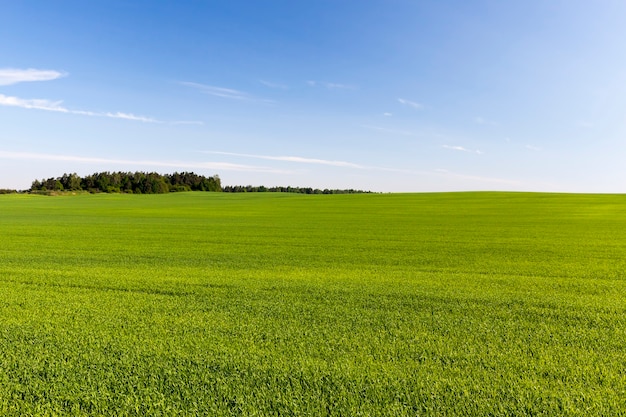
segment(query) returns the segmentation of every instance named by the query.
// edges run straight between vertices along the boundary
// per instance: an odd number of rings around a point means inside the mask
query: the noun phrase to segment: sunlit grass
[[[324,195],[186,193],[167,195],[0,196],[0,415],[616,415],[626,413],[626,196],[504,193],[353,195]]]

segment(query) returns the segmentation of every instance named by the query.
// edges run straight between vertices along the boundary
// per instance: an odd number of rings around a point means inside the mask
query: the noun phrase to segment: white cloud
[[[306,82],[308,83],[307,84],[313,87],[318,86],[318,85],[324,87],[328,89],[342,89],[353,90],[357,89],[357,87],[352,85],[337,83],[325,82],[310,80]]]
[[[376,126],[368,125],[361,125],[361,127],[378,131],[397,135],[410,136],[416,136],[415,134],[409,131],[390,129]]]
[[[469,152],[469,150],[463,147],[459,146],[457,146],[443,145],[443,148],[460,151],[464,151]]]
[[[269,160],[291,162],[311,164],[315,164],[344,167],[364,169],[365,167],[360,165],[344,161],[328,160],[309,158],[294,156],[274,156],[262,155],[246,154],[226,152],[216,151],[203,151],[203,153],[233,156],[251,158]]]
[[[219,97],[240,100],[246,100],[250,98],[248,94],[237,90],[226,88],[213,86],[190,82],[181,82],[181,84],[187,86],[199,89],[205,93]]]
[[[202,153],[231,156],[260,159],[278,161],[290,162],[308,164],[314,164],[330,166],[356,169],[360,170],[377,171],[392,172],[415,175],[416,174],[425,174],[425,172],[416,171],[407,169],[394,168],[390,168],[375,166],[362,165],[350,162],[344,161],[328,160],[311,158],[307,158],[295,156],[274,156],[236,153],[216,151],[201,151]]]
[[[480,125],[491,126],[498,126],[499,124],[500,123],[490,120],[486,119],[482,117],[475,117],[474,120],[474,122]]]
[[[443,148],[452,150],[466,152],[471,153],[482,154],[485,153],[479,150],[471,150],[461,146],[457,146],[443,145]]]
[[[62,105],[62,101],[53,101],[45,99],[25,99],[13,96],[7,96],[0,93],[0,106],[17,107],[27,109],[33,109],[73,114],[98,117],[103,117],[128,120],[149,123],[162,123],[164,122],[149,117],[136,115],[131,113],[117,112],[95,112],[84,110],[72,110],[67,108]],[[67,75],[57,71],[49,70],[25,69],[27,70],[5,68],[0,70],[0,86],[6,85],[10,85],[22,82],[53,80]],[[190,123],[202,124],[202,122],[169,122],[173,124]]]
[[[139,116],[130,113],[114,112],[116,113],[108,112],[103,113],[81,110],[71,110],[62,106],[62,101],[52,101],[44,99],[23,99],[18,97],[8,96],[0,94],[0,105],[4,106],[24,108],[25,109],[33,109],[81,115],[96,117],[106,117],[111,118],[145,122],[146,123],[164,123],[160,121],[149,117]]]
[[[0,68],[0,86],[13,85],[22,82],[45,81],[53,80],[64,76],[67,74],[52,70],[22,69]]]
[[[276,83],[271,82],[263,80],[259,80],[260,83],[268,87],[272,88],[286,90],[290,88],[287,85]]]
[[[391,117],[392,115],[392,113],[386,112],[382,114],[384,115],[383,116],[387,117]]]
[[[142,166],[161,167],[183,169],[208,169],[233,171],[254,172],[274,173],[283,174],[292,174],[292,171],[279,170],[269,167],[254,166],[219,162],[188,162],[166,161],[137,160],[115,159],[86,157],[71,155],[65,155],[19,152],[0,151],[0,159],[38,161],[46,161],[73,162],[89,164],[122,165]]]
[[[424,106],[422,104],[412,101],[401,98],[397,98],[398,102],[404,105],[411,107],[415,109],[423,109]]]
[[[42,99],[22,99],[17,97],[7,96],[0,93],[0,105],[14,107],[18,107],[28,109],[35,109],[68,113],[69,110],[61,106],[62,101],[53,101]]]
[[[127,120],[138,121],[149,123],[162,123],[155,119],[143,116],[139,116],[129,113],[124,113],[120,112],[112,113],[108,112],[101,115],[106,117],[123,119]],[[97,115],[99,114],[94,114]]]
[[[329,89],[346,89],[353,90],[357,88],[356,86],[344,84],[336,83],[324,83],[324,86]]]
[[[526,145],[525,147],[530,150],[533,151],[540,151],[543,150],[539,147],[538,147],[531,145]]]
[[[244,101],[272,103],[274,101],[258,98],[242,91],[229,88],[220,87],[191,82],[184,81],[179,83],[185,86],[197,89],[206,94],[222,98]]]

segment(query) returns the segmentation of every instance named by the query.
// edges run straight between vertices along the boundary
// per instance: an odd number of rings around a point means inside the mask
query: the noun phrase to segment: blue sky
[[[219,174],[224,185],[286,185],[323,188],[352,188],[386,192],[413,191],[500,190],[584,192],[626,192],[626,3],[620,0],[434,1],[403,0],[179,1],[69,1],[25,0],[2,2],[0,15],[0,188],[27,189],[33,180],[75,172],[81,175],[102,171],[191,171],[206,175]]]

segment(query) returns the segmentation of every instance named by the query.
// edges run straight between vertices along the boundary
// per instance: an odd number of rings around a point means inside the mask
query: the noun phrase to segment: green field
[[[626,415],[626,196],[513,193],[466,193],[333,195],[177,193],[161,195],[0,196],[0,415],[102,415],[106,416],[285,415],[387,416],[526,415]]]

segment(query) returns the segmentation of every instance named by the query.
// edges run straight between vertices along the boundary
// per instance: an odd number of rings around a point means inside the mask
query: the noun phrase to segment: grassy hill
[[[7,415],[519,415],[618,415],[626,410],[626,196],[513,193],[384,194],[331,195],[178,193],[161,195],[0,196],[0,414]]]

